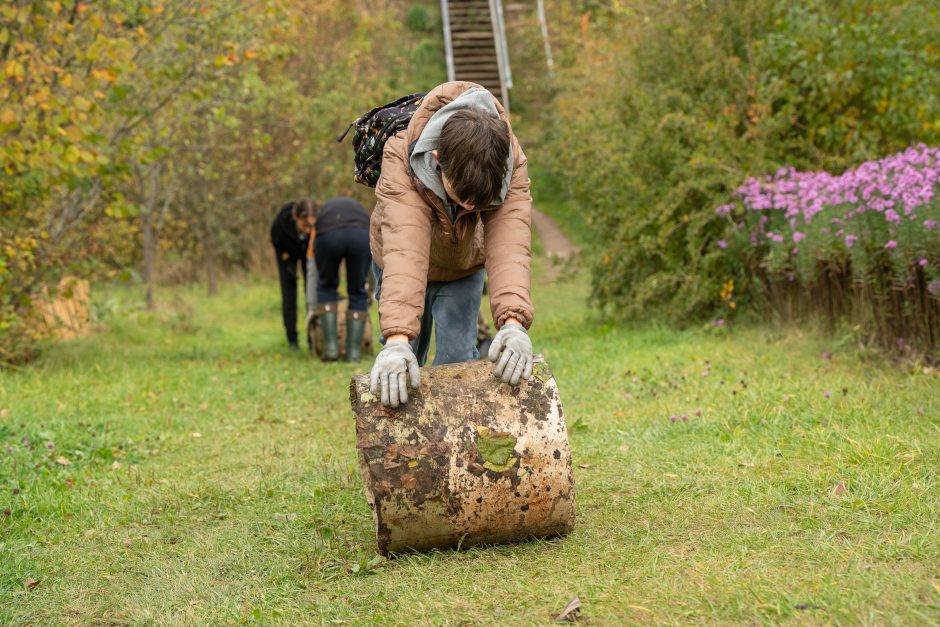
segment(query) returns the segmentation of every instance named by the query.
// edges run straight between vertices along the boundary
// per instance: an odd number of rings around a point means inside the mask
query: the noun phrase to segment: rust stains
[[[365,490],[375,517],[377,543],[381,554],[459,545],[464,547],[553,535],[570,531],[574,523],[574,496],[570,454],[560,400],[550,369],[539,359],[531,380],[513,388],[498,381],[482,361],[423,369],[421,387],[403,408],[384,408],[368,391],[368,377],[360,376],[351,381],[350,398],[356,422],[356,443]]]

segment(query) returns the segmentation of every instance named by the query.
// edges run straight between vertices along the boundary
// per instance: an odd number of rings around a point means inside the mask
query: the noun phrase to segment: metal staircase
[[[501,0],[440,0],[449,80],[462,80],[475,82],[486,88],[499,98],[505,109],[509,112],[509,93],[512,83]]]

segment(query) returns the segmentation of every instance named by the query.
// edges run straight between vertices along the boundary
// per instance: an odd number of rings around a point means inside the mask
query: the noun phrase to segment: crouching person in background
[[[297,285],[298,263],[306,286],[306,252],[310,235],[313,229],[317,215],[317,207],[313,200],[306,198],[301,200],[290,202],[280,209],[271,226],[270,233],[272,244],[275,250],[281,292],[282,310],[282,317],[289,347],[293,350],[298,350],[297,314]]]
[[[338,360],[340,353],[338,331],[338,293],[340,264],[345,262],[347,291],[349,299],[345,322],[346,360],[350,362],[359,361],[366,322],[368,302],[367,276],[371,263],[369,240],[369,215],[361,203],[352,198],[338,197],[327,201],[320,210],[316,222],[316,233],[314,241],[314,255],[318,272],[317,295],[317,316],[323,331],[324,343],[323,359],[329,361]]]

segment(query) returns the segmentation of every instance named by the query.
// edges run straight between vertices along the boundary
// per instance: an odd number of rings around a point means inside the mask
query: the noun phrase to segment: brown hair
[[[296,219],[303,217],[316,217],[318,212],[318,207],[316,202],[310,198],[304,198],[294,203],[291,212],[292,216]]]
[[[476,208],[486,207],[499,201],[510,149],[510,134],[508,124],[497,116],[480,109],[469,108],[455,112],[443,125],[439,141],[438,151],[441,170],[461,202],[472,204]]]

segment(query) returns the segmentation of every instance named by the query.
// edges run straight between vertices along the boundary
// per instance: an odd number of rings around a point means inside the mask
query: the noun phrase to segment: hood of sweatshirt
[[[495,116],[499,116],[492,94],[482,87],[471,87],[433,114],[420,134],[409,159],[410,166],[419,180],[448,205],[447,198],[437,160],[432,153],[438,146],[442,129],[445,123],[455,112],[473,107],[486,111]],[[499,204],[503,202],[508,191],[512,175],[513,165],[512,147],[510,146],[506,169],[501,188]]]

